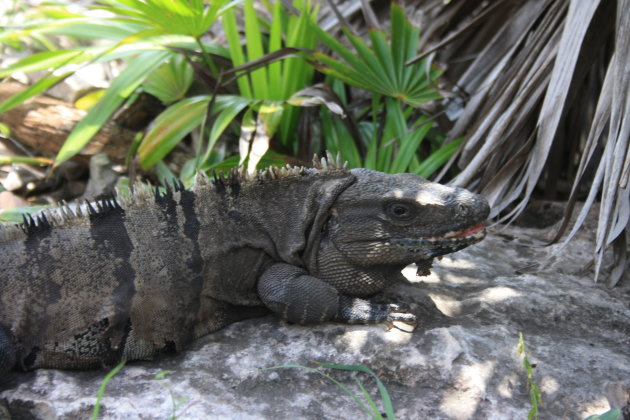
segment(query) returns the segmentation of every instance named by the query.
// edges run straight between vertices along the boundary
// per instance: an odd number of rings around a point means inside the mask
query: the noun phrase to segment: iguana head
[[[434,257],[457,251],[482,240],[485,235],[484,222],[489,213],[489,205],[483,197],[463,189],[441,185],[412,174],[387,174],[364,169],[352,169],[357,180],[340,194],[331,211],[331,218],[328,224],[329,237],[337,249],[355,264],[360,266],[383,265],[406,265],[412,263],[424,263]]]

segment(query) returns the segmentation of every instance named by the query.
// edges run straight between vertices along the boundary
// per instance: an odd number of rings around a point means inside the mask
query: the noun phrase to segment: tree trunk
[[[87,112],[73,108],[71,103],[45,96],[41,94],[10,110],[0,114],[0,122],[6,125],[10,130],[10,137],[39,153],[55,156],[76,124]],[[91,155],[101,152],[107,153],[113,161],[120,163],[124,162],[129,146],[132,142],[136,132],[122,127],[109,120],[73,160],[87,164]],[[0,84],[0,102],[25,89],[24,85],[13,82]]]

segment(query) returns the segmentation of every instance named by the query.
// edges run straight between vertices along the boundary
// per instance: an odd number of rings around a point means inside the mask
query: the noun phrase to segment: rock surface
[[[630,386],[630,283],[627,272],[621,286],[613,289],[592,282],[592,272],[583,270],[592,256],[592,234],[582,233],[551,262],[545,260],[559,245],[546,248],[523,246],[530,238],[541,238],[543,230],[512,227],[494,231],[480,244],[437,261],[431,276],[414,279],[415,269],[406,269],[413,282],[394,286],[389,294],[409,304],[422,321],[414,333],[378,326],[352,326],[333,324],[310,327],[290,325],[270,316],[238,323],[199,340],[184,353],[151,361],[127,364],[108,384],[101,406],[101,419],[166,419],[175,414],[177,419],[333,419],[368,418],[351,398],[324,377],[302,368],[264,369],[274,366],[296,364],[313,366],[313,362],[364,365],[375,371],[387,387],[398,419],[525,419],[531,407],[526,375],[517,351],[519,332],[523,332],[531,363],[535,364],[533,376],[542,393],[541,419],[581,419],[610,409],[603,390],[609,382]],[[0,401],[6,405],[14,419],[89,419],[105,371],[78,372],[51,370],[12,373],[0,387]],[[359,378],[373,397],[379,395],[373,380],[367,375],[335,370],[321,370],[360,394],[354,378]],[[170,372],[160,379],[155,376],[164,371]]]

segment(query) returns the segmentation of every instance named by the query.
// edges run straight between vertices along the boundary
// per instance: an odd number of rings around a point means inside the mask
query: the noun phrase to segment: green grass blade
[[[101,402],[104,395],[107,384],[111,379],[115,375],[124,367],[125,361],[123,360],[105,376],[100,386],[97,394],[97,398],[95,404],[92,414],[92,420],[97,420],[99,415],[100,407]]]
[[[355,382],[361,391],[364,398],[369,404],[371,410],[372,418],[376,420],[383,420],[381,413],[374,400],[371,396],[367,391],[359,379],[355,377]]]
[[[385,386],[377,375],[370,369],[364,366],[360,365],[342,365],[323,363],[317,363],[322,366],[333,369],[347,370],[352,371],[357,371],[369,374],[374,378],[380,393],[384,408],[387,415],[388,420],[395,420],[393,405],[391,399],[387,390]]]
[[[70,134],[56,157],[56,165],[71,158],[83,148],[98,131],[120,105],[144,80],[148,75],[146,68],[156,68],[173,53],[165,51],[149,51],[132,60],[116,79],[112,83],[103,97],[95,106],[91,108],[87,115],[81,119]]]
[[[320,371],[320,370],[301,365],[284,365],[280,366],[276,366],[264,369],[268,370],[284,368],[298,368],[307,370],[311,372],[316,373],[324,377],[332,382],[340,388],[356,402],[361,408],[366,413],[371,415],[372,413],[369,408],[365,405],[363,401],[359,398],[348,388],[340,382],[336,380],[330,376]],[[326,364],[320,363],[321,366],[328,367]],[[330,365],[333,366],[338,366],[336,365]]]

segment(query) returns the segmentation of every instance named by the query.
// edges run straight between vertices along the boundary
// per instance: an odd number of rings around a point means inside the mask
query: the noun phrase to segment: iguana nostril
[[[469,205],[461,202],[455,205],[455,213],[459,218],[464,219],[468,218],[472,211]]]

